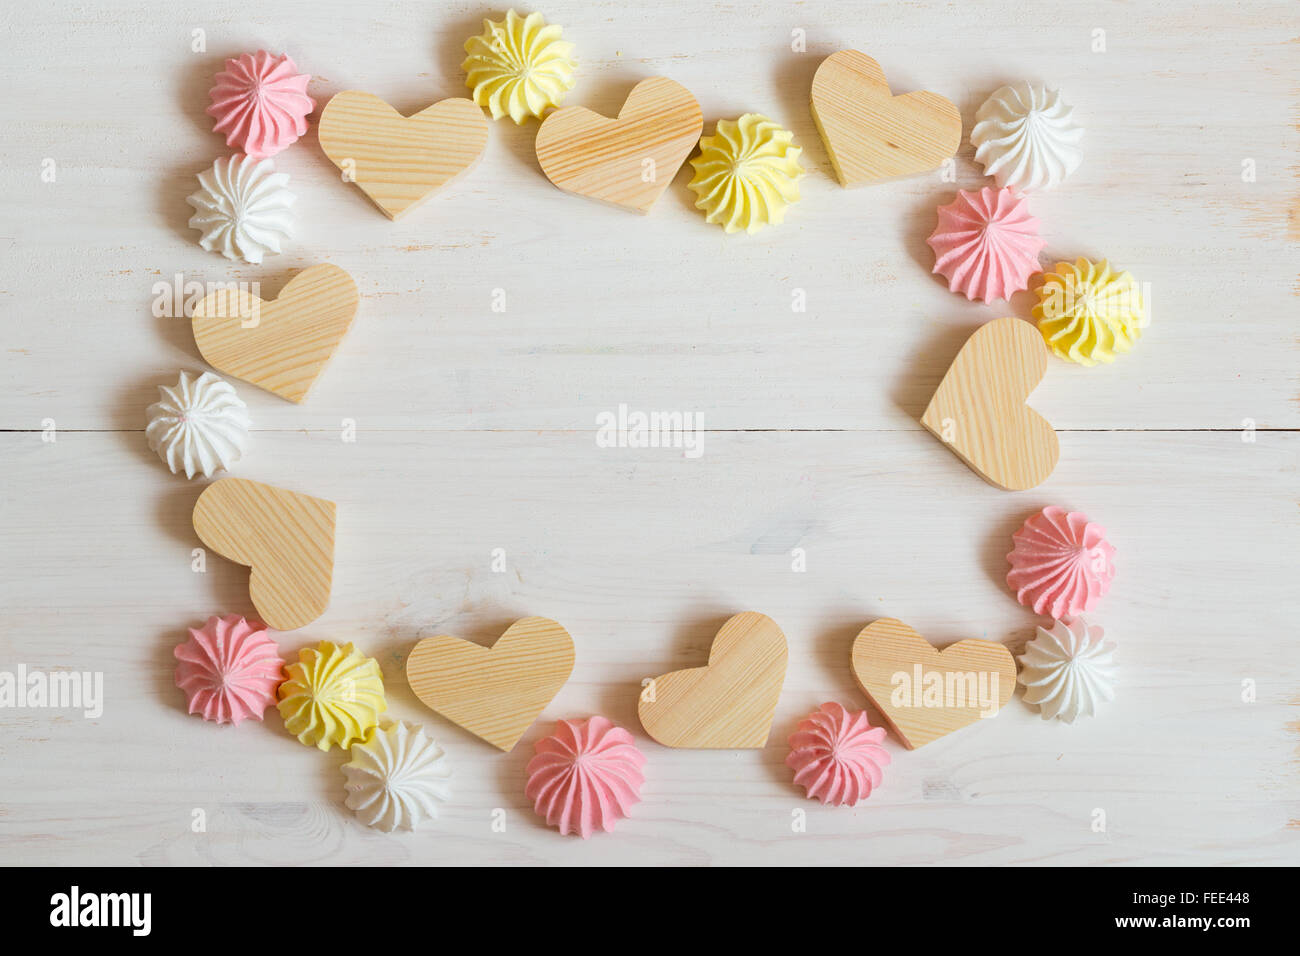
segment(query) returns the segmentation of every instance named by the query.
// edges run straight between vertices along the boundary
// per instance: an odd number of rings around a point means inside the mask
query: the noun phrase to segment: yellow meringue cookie
[[[541,13],[534,12],[523,18],[511,8],[503,21],[484,20],[484,33],[466,40],[464,48],[468,55],[461,66],[466,71],[466,84],[473,92],[473,99],[479,106],[488,108],[495,120],[507,115],[517,124],[523,124],[528,117],[540,118],[547,108],[559,106],[567,92],[573,88],[576,64],[571,54],[574,45],[561,39],[562,27],[547,24]]]
[[[378,662],[354,649],[351,643],[340,646],[325,640],[315,648],[302,648],[298,660],[284,668],[288,678],[279,688],[278,708],[287,729],[305,745],[328,751],[335,744],[346,750],[354,741],[361,740],[376,726],[379,714],[387,709],[381,671]]]
[[[782,223],[787,206],[800,198],[798,180],[805,172],[797,160],[803,149],[793,144],[793,134],[760,114],[745,114],[735,121],[719,120],[714,135],[700,139],[700,152],[691,161],[696,173],[688,185],[697,195],[696,207],[705,211],[707,222],[721,224],[727,233],[743,230],[751,234],[766,225]]]
[[[1059,262],[1037,291],[1039,301],[1033,308],[1032,313],[1049,347],[1059,357],[1087,366],[1112,362],[1116,354],[1129,352],[1148,321],[1139,285],[1131,273],[1114,273],[1106,260],[1096,263],[1080,257],[1075,264]]]

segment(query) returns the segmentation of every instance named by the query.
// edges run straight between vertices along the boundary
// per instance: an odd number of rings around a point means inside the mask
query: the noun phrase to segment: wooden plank
[[[227,733],[186,715],[170,649],[212,611],[252,614],[244,569],[208,554],[205,573],[195,573],[190,513],[201,489],[166,472],[141,434],[0,434],[10,480],[0,505],[5,612],[0,617],[0,665],[103,672],[104,715],[92,721],[71,710],[4,711],[0,789],[7,794],[0,855],[7,862],[621,862],[795,862],[964,863],[1295,863],[1300,856],[1295,789],[1297,663],[1289,577],[1300,548],[1295,489],[1300,436],[1262,433],[1246,444],[1235,434],[1079,434],[1052,478],[1033,492],[1011,495],[985,485],[926,434],[706,434],[703,456],[685,460],[676,449],[600,449],[586,433],[410,433],[361,430],[353,444],[330,432],[258,434],[257,475],[337,500],[341,521],[331,607],[313,626],[277,637],[286,656],[323,639],[350,640],[382,665],[391,717],[422,724],[456,762],[456,797],[436,826],[400,842],[363,832],[344,806],[339,768],[286,736],[275,713]],[[784,764],[785,740],[805,713],[828,699],[871,710],[847,666],[854,636],[871,620],[896,615],[941,647],[966,637],[999,641],[1018,653],[1041,619],[1019,606],[1005,584],[1010,537],[1028,514],[1052,502],[1084,510],[1107,527],[1119,573],[1093,618],[1118,645],[1119,695],[1096,719],[1065,728],[1016,698],[997,716],[911,752],[887,739],[894,760],[867,813],[840,813],[803,799]],[[572,677],[509,756],[503,756],[420,704],[403,679],[406,656],[421,638],[449,632],[487,645],[513,621],[536,613],[564,622],[579,649]],[[740,606],[762,607],[789,638],[789,666],[767,748],[727,753],[659,748],[640,732],[636,701],[645,677],[701,664],[725,618]],[[560,841],[536,819],[523,793],[526,758],[554,719],[600,713],[633,731],[650,758],[644,801],[610,840]],[[807,811],[807,832],[791,833],[791,810]],[[193,809],[206,811],[207,833],[190,831]],[[490,810],[505,809],[506,832],[492,831]],[[1225,629],[1222,607],[1250,626]],[[1106,811],[1106,832],[1091,830],[1096,808]],[[402,481],[375,470],[400,461]]]

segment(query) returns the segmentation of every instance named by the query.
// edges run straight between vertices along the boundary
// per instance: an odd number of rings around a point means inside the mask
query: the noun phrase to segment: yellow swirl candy
[[[727,234],[744,229],[751,234],[768,224],[780,224],[783,220],[787,206],[800,198],[797,180],[805,173],[797,160],[803,149],[793,144],[793,134],[761,114],[745,114],[735,121],[719,120],[714,135],[700,139],[700,153],[691,160],[696,173],[688,185],[697,195],[696,207],[706,211],[706,222],[722,224]]]
[[[533,13],[521,18],[512,8],[501,22],[484,19],[484,34],[469,39],[464,46],[467,56],[462,65],[466,73],[466,84],[473,92],[473,101],[491,111],[494,120],[508,115],[519,125],[529,117],[540,117],[547,108],[559,106],[566,93],[573,88],[576,63],[571,56],[573,44],[560,39],[563,29],[557,25],[547,25],[541,13]]]
[[[317,648],[301,648],[298,661],[285,667],[288,678],[279,688],[278,708],[287,729],[305,745],[327,750],[334,744],[346,750],[354,741],[363,739],[376,725],[379,713],[387,710],[381,671],[377,661],[355,650],[351,643],[340,646],[325,640]]]
[[[1087,366],[1094,366],[1099,362],[1112,362],[1116,354],[1129,352],[1148,322],[1138,283],[1129,272],[1114,273],[1105,259],[1098,264],[1080,257],[1073,266],[1066,262],[1059,262],[1037,291],[1039,301],[1033,308],[1032,313],[1049,347],[1059,357]]]

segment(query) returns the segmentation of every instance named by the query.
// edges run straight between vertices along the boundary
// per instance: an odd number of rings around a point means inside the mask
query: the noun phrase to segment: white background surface
[[[692,208],[684,170],[647,219],[562,194],[542,177],[531,151],[535,128],[495,122],[486,158],[470,176],[401,223],[390,223],[324,159],[312,131],[276,161],[298,192],[298,236],[286,253],[254,268],[201,251],[186,224],[196,174],[227,150],[203,111],[222,58],[263,47],[295,56],[319,105],[340,89],[368,89],[407,113],[462,90],[461,45],[495,9],[457,2],[6,4],[2,28],[3,343],[0,666],[103,671],[107,701],[98,721],[65,711],[0,711],[0,863],[1296,863],[1299,859],[1297,595],[1297,69],[1295,4],[889,4],[549,3],[543,10],[577,46],[582,78],[567,102],[613,114],[637,79],[668,74],[698,95],[707,122],[762,111],[793,128],[810,172],[784,227],[729,237]],[[170,650],[212,612],[250,613],[244,571],[211,554],[206,575],[192,573],[190,512],[203,483],[170,475],[144,443],[144,409],[181,369],[204,369],[185,320],[150,315],[158,279],[255,280],[272,296],[294,271],[324,260],[348,269],[364,293],[356,324],[304,407],[236,383],[255,420],[254,445],[233,473],[337,500],[340,514],[334,600],[321,620],[279,641],[287,653],[324,638],[355,642],[382,662],[393,716],[422,722],[455,760],[455,797],[440,820],[415,835],[371,832],[342,807],[342,755],[301,747],[271,710],[264,724],[222,729],[186,716]],[[923,241],[956,186],[932,176],[846,192],[836,185],[805,100],[822,57],[852,46],[878,57],[897,92],[927,87],[953,98],[966,121],[995,87],[1024,77],[1060,86],[1087,130],[1084,165],[1062,188],[1030,200],[1048,243],[1042,259],[1106,257],[1150,285],[1154,322],[1136,350],[1107,368],[1085,369],[1054,360],[1032,403],[1059,428],[1062,461],[1044,486],[1014,495],[983,484],[915,421],[966,335],[998,314],[1027,315],[1032,295],[987,308],[947,292]],[[1124,686],[1100,718],[1073,726],[1043,721],[1017,698],[998,716],[913,753],[894,743],[885,785],[857,809],[822,809],[791,785],[784,742],[799,718],[825,699],[863,706],[847,665],[852,636],[876,616],[900,616],[938,644],[981,635],[1020,648],[1038,623],[1005,589],[1005,554],[1023,517],[1048,503],[1084,511],[1108,528],[1120,574],[1094,618],[1118,644]],[[404,684],[403,660],[418,637],[447,632],[489,644],[512,619],[535,613],[562,621],[579,647],[574,676],[513,753],[504,756],[423,708]],[[634,707],[641,678],[704,662],[715,628],[743,608],[771,614],[790,638],[790,667],[768,748],[760,752],[672,752],[641,734]],[[632,729],[648,757],[644,801],[615,832],[584,843],[543,828],[523,796],[523,766],[554,718],[599,712]],[[596,448],[595,416],[618,405],[704,414],[704,455]],[[985,185],[964,138],[956,187]],[[490,572],[491,549],[506,549],[509,573]],[[791,572],[791,549],[806,549],[808,572]],[[806,30],[807,53],[791,52],[793,29]],[[207,52],[190,52],[192,30],[206,31]],[[190,832],[193,809],[206,811],[207,832]],[[493,808],[506,809],[506,833],[490,829]],[[506,290],[507,312],[491,312],[493,289]],[[792,833],[793,810],[807,811],[807,832]],[[356,442],[340,440],[343,419],[356,420]]]

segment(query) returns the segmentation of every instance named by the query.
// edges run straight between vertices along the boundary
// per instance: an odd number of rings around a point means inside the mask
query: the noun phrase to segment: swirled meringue
[[[483,33],[466,41],[464,48],[468,55],[462,65],[475,103],[489,109],[494,120],[507,115],[517,124],[523,124],[529,117],[540,118],[546,109],[560,105],[568,91],[574,87],[576,63],[572,57],[573,44],[562,40],[562,27],[553,24],[547,25],[541,13],[535,12],[523,17],[510,8],[503,21],[483,20]]]
[[[1113,700],[1115,679],[1113,658],[1114,642],[1103,643],[1104,632],[1101,627],[1088,625],[1081,617],[1071,621],[1056,621],[1050,631],[1038,626],[1036,637],[1026,645],[1026,652],[1018,658],[1022,667],[1018,679],[1025,689],[1024,698],[1026,703],[1039,705],[1043,719],[1058,718],[1070,724],[1080,716],[1094,716],[1098,703]]]
[[[785,763],[795,770],[794,782],[805,788],[807,797],[832,806],[853,806],[870,795],[883,779],[883,768],[891,762],[890,754],[880,745],[886,734],[885,728],[872,728],[865,711],[849,711],[838,703],[827,702],[799,723],[797,730],[789,739],[790,751]]]
[[[284,679],[284,662],[275,643],[263,625],[248,621],[240,615],[211,616],[201,628],[189,628],[189,640],[174,648],[176,685],[187,695],[189,714],[198,713],[204,720],[235,724],[250,717],[262,720],[265,709],[274,703],[277,688]]]
[[[1080,166],[1081,154],[1077,147],[1085,131],[1071,120],[1072,108],[1062,100],[1059,92],[1022,82],[997,89],[980,108],[971,135],[971,143],[976,148],[975,159],[983,164],[986,174],[995,178],[999,187],[1011,187],[1021,191],[1055,187]]]
[[[205,478],[220,470],[228,470],[242,455],[249,440],[249,418],[246,406],[229,383],[209,371],[192,378],[183,370],[175,387],[159,386],[160,399],[148,407],[146,437],[150,447],[168,466],[174,475],[182,468],[188,480],[201,473]]]
[[[260,49],[254,54],[246,54],[226,60],[224,70],[216,76],[210,94],[211,104],[205,111],[216,119],[214,132],[225,133],[227,145],[255,159],[270,157],[280,152],[299,139],[307,130],[306,116],[315,109],[315,102],[305,93],[312,76],[298,73],[295,63],[287,54],[274,55]]]
[[[576,833],[586,840],[598,828],[610,833],[617,820],[627,816],[630,808],[640,800],[639,791],[644,779],[641,769],[645,761],[629,732],[601,716],[594,716],[586,721],[559,720],[553,735],[535,744],[536,755],[528,762],[525,795],[534,800],[536,812],[563,834]]]
[[[728,234],[742,229],[752,234],[764,226],[782,223],[788,205],[800,199],[798,180],[805,173],[798,161],[802,148],[793,144],[793,133],[783,129],[764,115],[743,114],[737,121],[719,120],[713,136],[700,138],[700,153],[690,160],[696,173],[687,186],[697,194],[696,207],[705,211],[707,222],[721,224]]]
[[[286,666],[287,680],[280,686],[278,709],[289,732],[297,737],[301,743],[327,751],[334,744],[346,750],[353,742],[364,739],[369,731],[376,726],[379,714],[387,709],[381,671],[377,662],[354,649],[351,643],[340,646],[324,640],[316,648],[304,648],[299,651],[299,660]]]
[[[384,720],[383,725],[372,730],[363,742],[354,743],[350,750],[351,759],[342,768],[345,775],[346,805],[366,825],[388,832],[396,828],[415,830],[420,822],[437,817],[437,805],[450,799],[449,779],[452,771],[447,767],[444,751],[418,725]]]
[[[1007,556],[1011,567],[1006,578],[1018,601],[1039,614],[1059,619],[1090,611],[1108,590],[1115,574],[1113,559],[1116,550],[1105,540],[1105,529],[1078,512],[1067,512],[1060,507],[1050,506],[1029,517],[1013,536],[1014,548]]]
[[[1053,272],[1047,274],[1037,293],[1039,300],[1031,311],[1048,345],[1057,356],[1090,367],[1102,362],[1111,363],[1117,354],[1128,352],[1139,339],[1148,319],[1140,287],[1129,272],[1114,273],[1106,260],[1096,263],[1080,257],[1074,265],[1064,262],[1057,263]]]
[[[211,169],[199,174],[200,189],[187,198],[187,202],[197,210],[187,225],[201,231],[200,246],[206,250],[219,252],[228,259],[241,258],[250,264],[260,264],[265,254],[279,253],[281,238],[292,237],[293,219],[290,209],[297,197],[285,187],[290,179],[287,173],[276,173],[271,159],[255,160],[242,155],[217,159]]]
[[[1009,299],[1014,293],[1027,289],[1030,275],[1041,272],[1037,257],[1046,242],[1037,236],[1039,221],[1029,214],[1027,201],[1010,190],[986,187],[978,191],[959,191],[953,203],[938,208],[938,225],[926,241],[935,252],[936,260],[933,272],[948,278],[950,291],[961,293],[971,300],[980,299],[986,304],[995,299]]]

